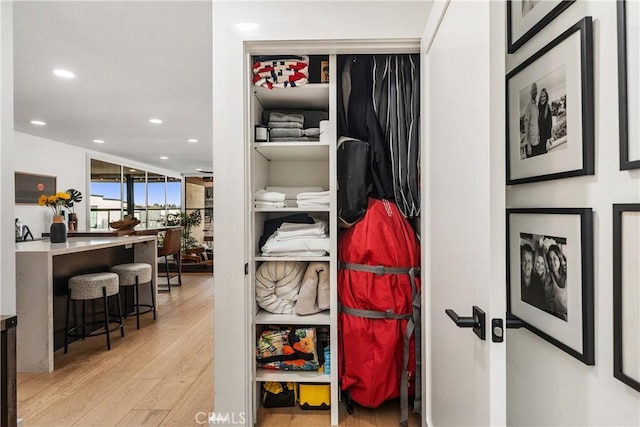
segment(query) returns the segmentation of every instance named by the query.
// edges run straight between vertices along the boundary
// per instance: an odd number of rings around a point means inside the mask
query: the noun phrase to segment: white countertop
[[[16,254],[21,253],[50,253],[54,255],[79,252],[104,248],[157,240],[155,235],[134,235],[132,236],[118,236],[96,237],[69,237],[66,243],[51,243],[48,239],[44,240],[19,242],[15,244],[15,248]]]

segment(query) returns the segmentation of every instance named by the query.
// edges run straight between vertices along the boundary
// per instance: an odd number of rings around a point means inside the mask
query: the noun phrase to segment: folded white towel
[[[287,231],[308,230],[320,230],[326,233],[328,225],[328,222],[324,220],[314,218],[315,223],[294,223],[284,222],[278,227],[277,231],[281,231],[283,232]]]
[[[321,187],[316,186],[298,187],[290,187],[274,186],[272,187],[266,187],[266,191],[280,192],[285,194],[285,199],[296,199],[299,193],[308,192],[321,192],[325,190]]]
[[[287,206],[286,202],[278,202],[260,201],[256,200],[258,201],[254,201],[254,206],[257,208],[282,208],[287,207]]]
[[[317,251],[295,251],[289,252],[267,253],[262,253],[262,256],[275,257],[285,257],[289,256],[294,257],[307,257],[324,256],[326,253],[326,251],[321,250]]]
[[[302,208],[306,208],[325,207],[329,207],[330,203],[329,200],[323,201],[318,201],[302,200],[297,202],[297,207]]]
[[[285,194],[281,192],[271,191],[267,191],[264,189],[259,189],[254,194],[254,199],[257,201],[281,202],[285,202]]]
[[[278,228],[275,234],[275,238],[280,241],[294,238],[309,237],[326,237],[327,233],[327,225],[325,221],[321,223],[311,224],[303,224],[283,223],[281,227]]]
[[[286,252],[313,251],[324,251],[328,252],[330,248],[330,239],[326,237],[321,237],[294,239],[283,241],[278,241],[273,234],[262,247],[262,252],[266,254],[270,254]]]
[[[315,192],[302,192],[297,194],[296,198],[298,201],[303,200],[309,200],[324,199],[324,198],[328,199],[330,195],[330,191],[319,191]]]

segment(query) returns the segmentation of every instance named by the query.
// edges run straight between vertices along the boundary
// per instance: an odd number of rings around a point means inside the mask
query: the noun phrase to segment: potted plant
[[[68,215],[68,227],[69,231],[76,231],[77,229],[78,218],[75,212],[75,203],[78,203],[82,201],[82,194],[80,191],[73,189],[69,189],[65,192],[69,195],[69,199],[65,200],[65,207],[71,211]]]
[[[198,242],[195,238],[191,236],[191,231],[192,227],[200,225],[202,221],[200,210],[195,210],[187,214],[181,212],[173,214],[169,214],[160,221],[163,225],[174,226],[180,225],[182,228],[181,236],[182,244],[182,252],[184,253],[188,249],[198,246]]]

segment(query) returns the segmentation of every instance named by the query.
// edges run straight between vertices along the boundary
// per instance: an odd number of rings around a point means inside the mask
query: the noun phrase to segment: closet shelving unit
[[[336,79],[333,75],[329,83],[310,83],[296,88],[272,89],[250,86],[250,128],[247,133],[252,148],[249,152],[249,173],[251,213],[249,272],[250,295],[255,295],[255,272],[261,263],[279,261],[323,261],[329,263],[330,271],[331,295],[330,310],[307,316],[291,314],[273,314],[262,309],[254,302],[252,321],[252,341],[248,347],[255,348],[257,337],[269,325],[296,326],[311,326],[329,329],[331,354],[331,370],[329,375],[321,371],[288,371],[256,368],[255,354],[250,355],[255,373],[253,383],[254,403],[254,419],[260,424],[259,410],[261,398],[261,383],[267,381],[321,383],[329,384],[331,389],[331,425],[338,425],[338,372],[337,287],[337,267],[336,150]],[[329,221],[330,250],[328,255],[317,257],[263,257],[258,244],[265,220],[295,214],[304,213]],[[262,111],[275,109],[324,110],[329,112],[330,128],[328,142],[305,141],[271,142],[254,142],[254,125],[263,125]],[[320,186],[330,191],[330,208],[254,208],[253,193],[257,190],[268,186]],[[327,55],[332,71],[336,66],[336,55]]]

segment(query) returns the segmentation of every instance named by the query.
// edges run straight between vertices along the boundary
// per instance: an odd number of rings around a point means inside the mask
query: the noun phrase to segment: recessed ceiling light
[[[47,125],[46,124],[46,122],[39,120],[31,120],[30,123],[34,125],[41,126]]]
[[[130,172],[136,172],[136,169],[129,169]]]
[[[200,172],[204,169],[199,168],[197,168],[196,171]]]
[[[100,139],[94,139],[93,142],[96,143],[101,144],[105,143],[105,141]]]
[[[52,73],[59,77],[66,78],[68,79],[75,78],[75,74],[72,72],[67,70],[61,69],[54,69],[53,68]]]
[[[188,142],[191,143],[197,143],[198,141],[198,139],[195,139],[191,138],[193,139],[188,139]]]
[[[149,122],[153,124],[160,124],[164,122],[160,119],[156,118],[152,118],[148,120],[150,121]]]
[[[160,159],[165,160],[169,159],[168,158],[167,156],[160,156]]]

